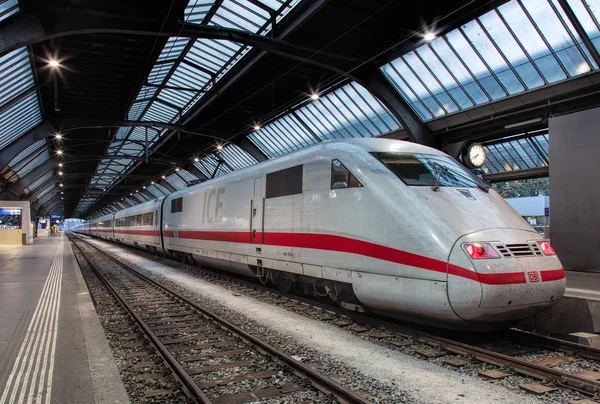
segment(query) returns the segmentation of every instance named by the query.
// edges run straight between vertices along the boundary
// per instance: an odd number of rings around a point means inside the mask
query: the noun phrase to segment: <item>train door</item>
[[[254,185],[253,198],[251,202],[251,243],[264,244],[264,231],[263,227],[264,219],[263,215],[264,211],[263,184],[262,176],[261,178],[255,178]]]

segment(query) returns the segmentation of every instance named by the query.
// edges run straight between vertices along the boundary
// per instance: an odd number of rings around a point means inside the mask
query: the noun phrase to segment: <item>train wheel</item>
[[[284,275],[280,274],[277,278],[276,282],[279,289],[282,293],[288,293],[291,291],[295,284],[295,280]]]

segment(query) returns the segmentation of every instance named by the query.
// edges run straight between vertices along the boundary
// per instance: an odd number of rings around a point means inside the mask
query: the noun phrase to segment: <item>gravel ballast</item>
[[[148,275],[182,291],[219,315],[224,315],[228,320],[282,348],[287,353],[297,357],[304,362],[320,365],[320,371],[335,378],[347,387],[364,391],[366,396],[376,402],[479,403],[504,403],[508,402],[531,403],[547,402],[551,395],[538,398],[522,392],[513,384],[505,382],[491,382],[470,374],[452,369],[434,362],[423,360],[396,349],[392,349],[365,339],[332,325],[238,293],[233,293],[230,289],[205,281],[176,269],[136,255],[110,243],[94,240],[103,250],[122,259]],[[568,395],[564,397],[551,396],[561,402],[568,402]]]

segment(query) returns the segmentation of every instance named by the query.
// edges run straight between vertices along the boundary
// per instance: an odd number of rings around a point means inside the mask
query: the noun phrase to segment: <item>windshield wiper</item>
[[[432,189],[434,192],[439,191],[440,184],[442,172],[443,170],[442,166],[440,164],[433,162],[432,166],[435,171],[435,181],[433,185],[432,184]]]

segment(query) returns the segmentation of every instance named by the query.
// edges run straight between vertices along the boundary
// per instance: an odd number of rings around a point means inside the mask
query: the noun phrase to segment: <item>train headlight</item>
[[[500,258],[499,254],[490,244],[486,243],[466,243],[462,245],[464,250],[471,258],[476,259],[489,259]]]
[[[537,243],[544,254],[545,255],[556,255],[554,249],[553,249],[548,241],[541,241]]]

